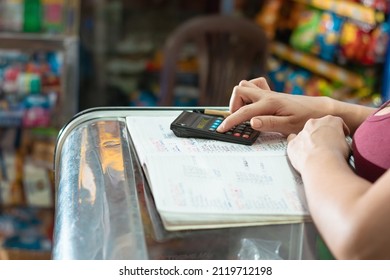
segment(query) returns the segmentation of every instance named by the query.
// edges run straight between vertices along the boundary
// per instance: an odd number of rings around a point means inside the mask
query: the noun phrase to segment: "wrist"
[[[337,169],[342,166],[347,166],[347,160],[342,152],[336,150],[322,149],[315,149],[317,150],[312,150],[312,152],[306,156],[305,160],[304,160],[301,172],[302,175],[307,174],[314,174],[320,172],[324,172],[325,169],[331,169],[335,168]]]
[[[339,102],[331,97],[323,96],[321,101],[322,103],[321,107],[323,108],[324,116],[326,115],[339,116],[340,112],[344,111],[343,110],[342,106],[342,102],[340,105]]]
[[[330,115],[341,117],[349,128],[352,135],[360,125],[368,116],[374,112],[375,108],[361,105],[352,103],[345,102],[338,100],[333,99],[329,97],[325,97],[329,99],[325,102],[329,109]]]

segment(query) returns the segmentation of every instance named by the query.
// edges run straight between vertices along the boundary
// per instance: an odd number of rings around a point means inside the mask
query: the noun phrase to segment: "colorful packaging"
[[[381,24],[372,31],[370,35],[370,40],[367,45],[367,50],[364,54],[362,58],[362,63],[366,65],[372,65],[376,63],[382,63],[385,61],[385,57],[388,46],[390,28],[389,24],[386,22]]]
[[[263,28],[266,33],[268,38],[272,39],[275,35],[276,25],[278,20],[278,16],[283,0],[269,0],[264,3],[264,5],[261,10],[256,16],[255,20],[257,24],[258,24]]]
[[[312,49],[316,39],[318,26],[320,22],[321,18],[321,11],[314,9],[307,9],[301,13],[301,17],[296,28],[294,29],[292,34],[290,38],[290,43],[293,48],[306,52],[310,52]]]
[[[272,90],[279,92],[283,92],[285,87],[285,82],[287,79],[289,71],[289,68],[286,63],[284,63],[278,59],[271,57],[268,61],[268,70],[269,68],[268,75],[269,77],[271,82],[271,86]]]
[[[341,63],[345,63],[346,61],[361,62],[364,55],[367,50],[368,43],[370,42],[370,36],[369,32],[360,27],[354,22],[350,21],[346,21],[343,25],[340,36],[339,45],[339,49],[338,58]]]
[[[307,82],[311,76],[310,72],[307,71],[302,69],[298,69],[290,73],[286,82],[284,91],[288,93],[294,94],[297,95],[304,95],[305,93],[305,87]]]
[[[314,76],[308,80],[305,86],[305,95],[312,96],[332,96],[333,90],[334,90],[331,84],[325,79],[321,77],[317,76]]]
[[[332,61],[334,57],[336,50],[338,46],[340,33],[343,23],[343,19],[333,13],[329,12],[323,12],[321,16],[320,22],[318,26],[316,39],[313,47],[312,52],[316,54],[321,58],[328,61]]]
[[[22,122],[24,127],[48,127],[50,123],[50,101],[46,96],[42,95],[34,94],[30,94],[32,95],[27,96],[24,103],[25,110]]]
[[[1,1],[0,5],[0,29],[4,31],[17,32],[21,32],[23,28],[23,11],[24,9],[23,4],[23,0],[9,0],[5,1]]]
[[[43,29],[45,32],[52,33],[59,33],[63,32],[64,28],[64,0],[42,0],[43,14]]]
[[[42,10],[41,1],[39,0],[24,0],[24,12],[23,31],[26,32],[40,32],[42,27]]]
[[[365,6],[373,8],[379,11],[381,11],[387,13],[389,10],[390,2],[387,0],[360,0],[361,4]]]

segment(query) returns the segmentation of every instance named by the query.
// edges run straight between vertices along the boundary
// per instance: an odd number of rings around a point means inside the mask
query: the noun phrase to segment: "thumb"
[[[291,126],[288,121],[288,117],[282,116],[256,116],[258,117],[253,117],[250,121],[250,123],[253,129],[265,132],[276,132],[281,133],[285,135],[289,135],[291,133],[295,132],[291,127]]]

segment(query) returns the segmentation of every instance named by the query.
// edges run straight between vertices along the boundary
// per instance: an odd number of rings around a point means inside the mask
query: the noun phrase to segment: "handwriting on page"
[[[126,118],[127,128],[154,197],[154,202],[165,228],[169,230],[204,228],[234,225],[248,225],[257,224],[301,222],[302,218],[309,215],[302,182],[299,175],[288,162],[286,151],[287,143],[286,138],[276,133],[261,133],[256,142],[250,146],[217,141],[192,138],[177,138],[170,129],[170,125],[180,112],[179,111],[159,116],[141,117],[133,116]]]
[[[291,189],[295,184],[293,175],[289,176],[279,176],[280,173],[289,174],[288,169],[290,168],[287,161],[283,162],[279,157],[267,156],[260,158],[256,155],[250,154],[243,156],[238,160],[232,161],[229,155],[211,155],[199,157],[189,155],[178,157],[171,155],[171,160],[167,157],[170,165],[158,163],[158,155],[148,159],[155,168],[149,171],[156,182],[167,182],[162,189],[154,188],[155,197],[159,197],[158,203],[158,208],[164,211],[178,211],[190,213],[212,213],[216,214],[229,212],[234,213],[257,214],[255,213],[276,214],[302,212],[301,204],[291,200],[291,193],[299,192],[300,185],[296,185],[296,189]],[[172,173],[168,170],[175,170],[176,178],[170,178]]]

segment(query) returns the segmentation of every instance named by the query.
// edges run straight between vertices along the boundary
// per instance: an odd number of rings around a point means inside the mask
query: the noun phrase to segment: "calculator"
[[[234,143],[248,145],[252,145],[261,133],[251,128],[249,122],[245,122],[234,127],[227,132],[221,133],[216,131],[217,127],[222,123],[224,117],[203,114],[203,113],[184,111],[171,123],[170,128],[176,136],[181,137],[189,138],[191,137],[217,140]]]

